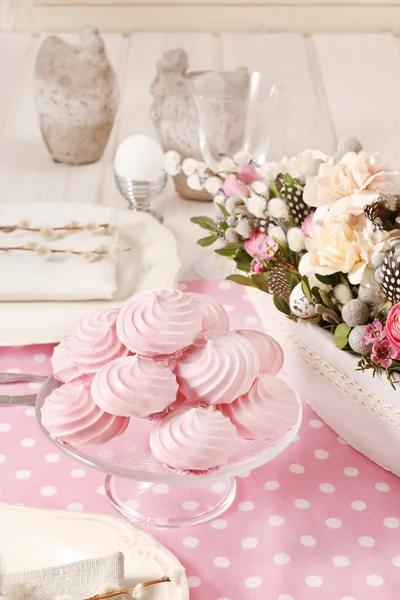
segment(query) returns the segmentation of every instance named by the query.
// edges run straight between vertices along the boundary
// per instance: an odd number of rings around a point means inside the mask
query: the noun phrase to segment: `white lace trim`
[[[261,292],[251,289],[247,289],[248,296],[263,324],[268,318],[268,329],[277,340],[290,349],[315,372],[328,381],[337,390],[381,419],[395,426],[400,428],[400,410],[393,405],[388,403],[378,396],[374,394],[358,383],[344,375],[306,346],[296,337],[292,335],[284,325],[285,319],[280,317],[279,313],[274,307],[271,311],[267,304],[260,299]]]

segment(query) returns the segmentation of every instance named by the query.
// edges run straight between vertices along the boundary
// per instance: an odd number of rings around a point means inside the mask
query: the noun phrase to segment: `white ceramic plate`
[[[151,536],[124,520],[106,515],[79,512],[36,509],[10,505],[0,503],[0,552],[5,560],[7,572],[30,570],[71,563],[79,560],[96,558],[120,551],[125,555],[125,568],[126,584],[130,585],[162,577],[167,570],[182,567],[177,558]],[[189,590],[186,576],[182,575],[180,586],[165,583],[147,588],[145,600],[189,600]]]
[[[68,336],[76,325],[83,317],[96,310],[103,308],[120,306],[124,301],[104,301],[71,302],[0,302],[0,346],[26,345],[58,342]],[[178,281],[181,267],[176,241],[171,232],[146,213],[119,210],[118,217],[120,231],[124,239],[134,250],[133,255],[136,265],[133,293],[150,289],[174,287]]]

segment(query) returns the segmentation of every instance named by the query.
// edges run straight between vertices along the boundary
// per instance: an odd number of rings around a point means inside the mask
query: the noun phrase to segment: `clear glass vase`
[[[191,78],[190,83],[199,118],[199,142],[203,159],[209,168],[215,171],[219,170],[221,159],[225,156],[232,157],[238,151],[248,152],[255,163],[260,165],[268,161],[272,129],[274,125],[276,133],[275,112],[277,103],[283,89],[281,84],[273,82],[259,72],[251,72],[245,69],[230,73],[206,72]],[[211,249],[206,249],[194,264],[195,271],[201,276],[207,278],[222,277],[233,272],[228,260],[215,254]],[[227,263],[224,269],[223,262]]]

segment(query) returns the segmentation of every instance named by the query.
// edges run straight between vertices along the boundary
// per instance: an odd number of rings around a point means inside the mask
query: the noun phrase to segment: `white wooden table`
[[[0,192],[2,201],[20,201],[24,200],[98,202],[125,206],[114,185],[112,165],[115,150],[119,142],[130,133],[155,134],[148,115],[152,98],[148,90],[155,73],[156,62],[167,48],[183,47],[188,53],[192,69],[232,69],[242,65],[259,70],[284,83],[285,89],[280,108],[277,131],[272,146],[272,158],[278,158],[285,154],[292,154],[307,147],[317,147],[328,153],[333,152],[338,139],[350,135],[359,137],[368,152],[379,151],[385,160],[395,165],[400,163],[400,47],[397,39],[390,34],[318,34],[308,37],[297,34],[225,34],[220,36],[198,33],[177,34],[141,33],[125,37],[115,33],[104,36],[110,58],[118,76],[121,92],[120,108],[111,139],[101,161],[90,166],[72,167],[56,164],[50,159],[40,135],[32,97],[32,76],[35,59],[41,39],[27,34],[4,34],[0,39]],[[182,279],[196,278],[192,265],[200,248],[195,245],[200,230],[189,222],[191,215],[211,213],[214,209],[210,203],[187,202],[177,198],[171,184],[158,202],[157,209],[165,215],[165,225],[171,229],[179,241],[184,269]],[[64,37],[75,39],[75,33]]]

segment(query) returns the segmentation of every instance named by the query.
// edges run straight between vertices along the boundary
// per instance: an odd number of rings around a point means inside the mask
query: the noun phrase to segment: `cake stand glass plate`
[[[301,400],[297,397],[299,409],[296,420],[283,438],[260,441],[243,440],[237,453],[221,468],[205,475],[184,475],[169,471],[150,452],[148,440],[153,424],[150,420],[132,418],[127,430],[121,435],[100,446],[93,445],[73,446],[52,438],[41,422],[41,408],[46,398],[61,383],[52,378],[46,380],[37,397],[36,408],[37,419],[45,435],[61,450],[83,463],[106,473],[105,489],[109,500],[115,509],[126,518],[142,525],[167,528],[188,527],[209,521],[219,516],[231,506],[235,498],[236,489],[235,476],[252,470],[272,460],[284,451],[293,440],[300,427],[302,413]]]
[[[5,566],[8,572],[18,572],[58,566],[86,559],[93,559],[117,552],[123,552],[125,559],[125,584],[130,586],[164,576],[168,570],[180,568],[181,564],[175,556],[148,533],[141,530],[125,520],[107,515],[76,511],[40,509],[4,504],[0,503],[0,554],[4,559]],[[186,575],[182,573],[179,584],[173,586],[168,582],[146,588],[146,600],[189,600],[189,590]],[[38,551],[38,540],[40,540],[40,551]]]
[[[120,307],[131,294],[157,288],[173,288],[177,284],[181,267],[176,240],[171,232],[150,215],[142,212],[119,209],[116,214],[121,238],[131,249],[132,261],[132,270],[126,269],[118,276],[118,287],[121,298],[113,300],[54,302],[0,302],[0,346],[10,346],[49,343],[56,343],[68,336],[81,319],[99,309]]]

